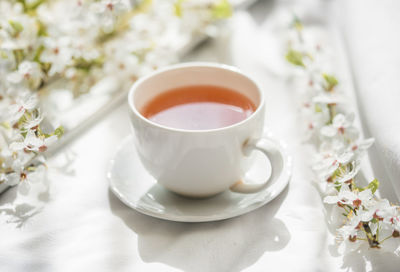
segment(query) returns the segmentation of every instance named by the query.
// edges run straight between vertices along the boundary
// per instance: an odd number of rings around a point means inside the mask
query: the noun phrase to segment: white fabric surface
[[[344,33],[354,73],[357,93],[366,133],[377,140],[370,153],[376,175],[379,180],[392,183],[393,187],[387,186],[385,192],[392,201],[398,201],[400,197],[400,110],[399,106],[400,100],[400,36],[398,35],[400,27],[400,2],[395,0],[374,1],[370,0],[357,0],[353,1],[343,1],[342,15]],[[389,193],[394,187],[396,195]]]
[[[117,146],[130,132],[126,105],[121,106],[67,148],[74,153],[72,162],[65,160],[65,153],[50,159],[50,190],[42,193],[36,201],[42,208],[38,211],[27,205],[21,204],[15,209],[5,203],[11,201],[23,203],[15,194],[16,190],[12,188],[0,197],[2,215],[0,251],[0,271],[213,271],[372,271],[398,271],[399,261],[391,255],[371,250],[340,257],[335,253],[334,232],[326,223],[326,212],[319,193],[311,181],[313,176],[309,168],[310,149],[302,143],[295,97],[282,78],[272,71],[269,64],[282,58],[276,55],[276,41],[269,31],[269,18],[275,11],[273,3],[264,1],[251,9],[254,19],[247,12],[236,15],[232,23],[233,34],[229,40],[225,38],[207,43],[188,59],[224,62],[235,65],[253,76],[265,91],[267,109],[266,124],[275,136],[285,140],[294,159],[293,177],[287,189],[271,203],[253,212],[233,219],[216,222],[196,224],[177,223],[155,219],[141,214],[123,205],[109,190],[106,174],[109,163]],[[279,70],[282,66],[273,66]]]

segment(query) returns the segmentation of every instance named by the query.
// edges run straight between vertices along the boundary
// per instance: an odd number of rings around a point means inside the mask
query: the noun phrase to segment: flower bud
[[[357,238],[355,234],[354,236],[349,236],[349,240],[352,242],[356,242],[357,239],[355,238]]]
[[[362,201],[359,199],[357,199],[353,201],[353,206],[357,207],[357,208],[361,205]]]

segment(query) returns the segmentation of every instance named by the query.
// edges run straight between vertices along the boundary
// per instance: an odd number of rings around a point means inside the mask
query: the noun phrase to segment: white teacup
[[[164,187],[178,194],[191,197],[205,197],[214,195],[229,189],[236,192],[245,193],[254,193],[266,188],[267,180],[254,185],[241,180],[250,166],[244,162],[252,150],[259,150],[269,158],[272,167],[271,184],[276,181],[284,170],[285,166],[282,150],[275,142],[263,136],[265,105],[263,93],[255,82],[236,68],[221,64],[201,63],[185,63],[167,67],[140,79],[133,85],[128,95],[129,113],[134,133],[135,145],[142,163],[149,173]],[[248,97],[257,107],[255,112],[246,119],[233,125],[216,129],[204,130],[190,130],[171,128],[152,122],[141,115],[140,109],[153,98],[161,93],[171,89],[191,85],[213,85],[232,89]]]

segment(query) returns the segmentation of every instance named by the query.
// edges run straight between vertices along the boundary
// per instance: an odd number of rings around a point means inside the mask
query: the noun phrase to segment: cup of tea
[[[133,130],[135,146],[141,161],[146,169],[162,186],[175,193],[190,197],[207,197],[229,190],[241,193],[254,193],[268,187],[267,179],[256,184],[246,182],[243,177],[250,167],[246,159],[254,149],[260,151],[268,157],[271,164],[272,172],[269,182],[276,183],[286,166],[282,149],[275,141],[263,136],[265,105],[264,95],[255,81],[235,67],[220,64],[204,63],[185,63],[166,67],[140,79],[131,87],[128,97],[129,114]]]

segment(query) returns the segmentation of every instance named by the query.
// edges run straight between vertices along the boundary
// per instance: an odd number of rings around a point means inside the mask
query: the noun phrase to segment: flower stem
[[[381,244],[388,239],[392,237],[393,237],[393,235],[389,235],[389,236],[385,238],[379,242]]]
[[[372,232],[367,222],[362,224],[362,229],[363,229],[367,237],[368,242],[371,248],[380,248],[380,244],[378,240],[376,239],[376,235],[372,235]]]
[[[329,113],[330,117],[329,124],[332,124],[333,122],[333,120],[336,114],[336,104],[328,104]]]

